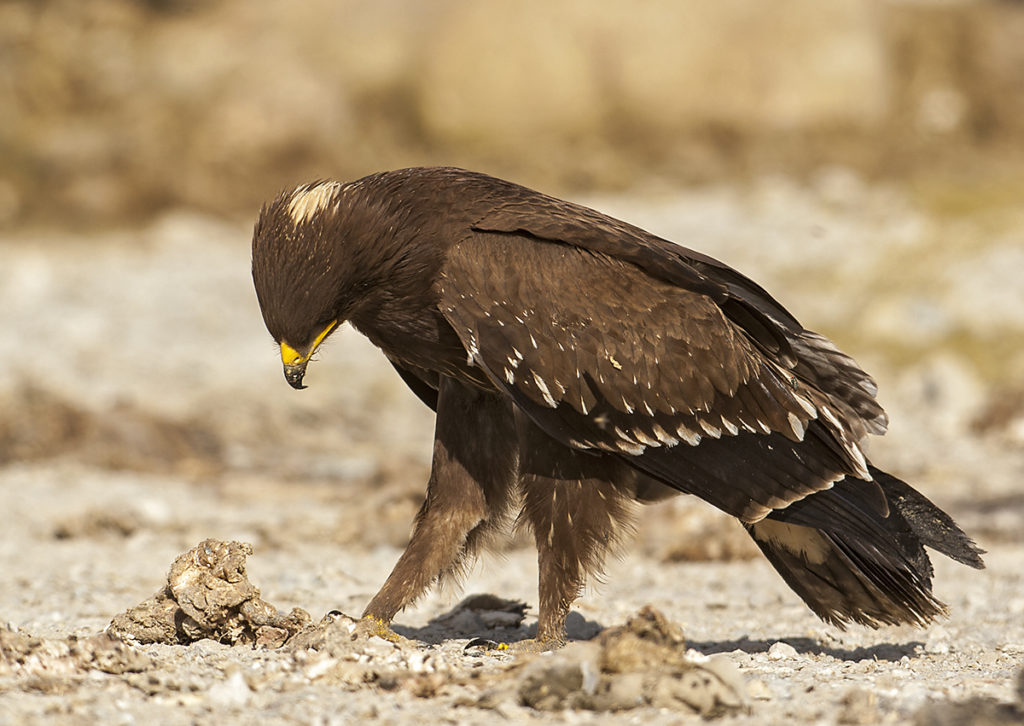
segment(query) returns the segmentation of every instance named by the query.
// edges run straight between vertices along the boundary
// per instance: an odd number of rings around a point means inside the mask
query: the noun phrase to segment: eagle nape
[[[884,434],[888,421],[872,378],[827,338],[806,328],[757,283],[717,260],[596,211],[486,175],[453,168],[415,168],[375,174],[353,182],[319,181],[284,192],[261,209],[252,240],[252,273],[264,323],[280,346],[288,384],[300,389],[309,358],[343,318],[378,347],[411,390],[436,413],[432,467],[408,547],[364,613],[383,627],[439,580],[455,577],[513,521],[531,530],[538,552],[539,592],[538,644],[549,647],[565,641],[565,618],[588,578],[599,574],[608,552],[630,531],[634,506],[681,493],[695,495],[738,519],[784,580],[820,618],[837,625],[926,624],[946,611],[932,591],[933,570],[926,548],[981,569],[981,551],[945,512],[908,484],[877,468],[864,454],[868,436]],[[299,350],[282,341],[309,342]]]

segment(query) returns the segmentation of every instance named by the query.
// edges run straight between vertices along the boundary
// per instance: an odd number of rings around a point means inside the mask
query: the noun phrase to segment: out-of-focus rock
[[[216,683],[207,690],[206,697],[212,706],[224,708],[242,708],[251,700],[252,690],[246,682],[241,672],[236,670],[226,678]]]
[[[575,705],[576,695],[584,693],[584,684],[586,679],[587,689],[592,694],[596,686],[596,678],[584,678],[584,672],[597,674],[597,670],[591,658],[594,648],[588,645],[572,644],[549,660],[537,660],[525,668],[519,682],[519,698],[523,704],[532,708],[545,711],[560,710],[568,706]]]
[[[648,605],[620,627],[606,630],[594,641],[573,643],[549,657],[537,658],[525,666],[519,680],[518,694],[521,703],[538,710],[558,710],[569,708],[599,711],[618,711],[647,706],[698,713],[707,718],[745,710],[749,706],[744,681],[737,667],[725,656],[706,657],[686,650],[682,629]]]
[[[773,644],[768,650],[768,658],[775,661],[795,658],[797,655],[797,650],[791,645],[781,641]]]
[[[606,630],[598,636],[598,642],[601,647],[601,670],[608,673],[618,673],[647,670],[661,667],[674,668],[684,668],[689,665],[684,634],[680,626],[670,621],[659,611],[650,606],[645,606],[622,626]]]

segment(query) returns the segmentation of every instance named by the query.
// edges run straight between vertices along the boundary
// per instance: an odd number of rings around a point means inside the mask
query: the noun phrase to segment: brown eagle
[[[693,494],[737,518],[790,587],[824,620],[839,625],[925,624],[945,610],[931,590],[932,569],[925,545],[971,567],[982,568],[981,552],[946,513],[904,482],[872,466],[862,449],[867,434],[883,434],[887,423],[872,379],[825,337],[806,329],[759,285],[727,265],[609,216],[493,177],[454,168],[414,168],[371,175],[348,184],[322,180],[282,194],[262,208],[252,243],[252,273],[265,324],[280,348],[287,383],[300,389],[309,358],[341,322],[349,322],[379,347],[414,393],[437,413],[432,469],[410,543],[364,614],[387,623],[436,581],[459,570],[514,514],[533,531],[539,554],[539,644],[560,644],[569,607],[630,522],[631,503],[653,501],[677,492]]]

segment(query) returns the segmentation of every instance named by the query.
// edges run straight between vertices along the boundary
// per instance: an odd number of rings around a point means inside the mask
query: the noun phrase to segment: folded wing
[[[633,466],[675,488],[695,494],[749,523],[850,475],[870,480],[860,443],[865,433],[884,426],[884,415],[874,402],[870,379],[824,338],[803,330],[788,316],[780,321],[772,312],[783,309],[754,284],[745,299],[741,275],[706,274],[670,250],[615,236],[615,229],[588,229],[589,239],[572,238],[571,230],[546,229],[535,235],[522,223],[513,231],[477,231],[450,250],[439,285],[441,311],[460,337],[470,359],[543,430],[571,448],[617,453]],[[837,369],[830,359],[852,367],[856,375]],[[844,395],[848,388],[858,392],[852,403]],[[570,240],[548,240],[560,234]]]

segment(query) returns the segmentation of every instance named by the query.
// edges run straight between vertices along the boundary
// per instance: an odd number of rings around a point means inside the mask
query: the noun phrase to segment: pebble
[[[773,644],[768,650],[768,658],[775,661],[793,658],[797,657],[797,652],[794,647],[786,643],[780,641]]]
[[[228,708],[245,706],[250,700],[252,692],[240,671],[236,671],[224,679],[211,686],[207,692],[207,699],[212,704]]]
[[[335,658],[325,657],[307,666],[303,674],[310,680],[315,680],[331,670],[338,662]]]
[[[753,679],[748,682],[746,688],[748,697],[752,700],[770,700],[774,697],[770,688],[763,680],[757,679]]]

